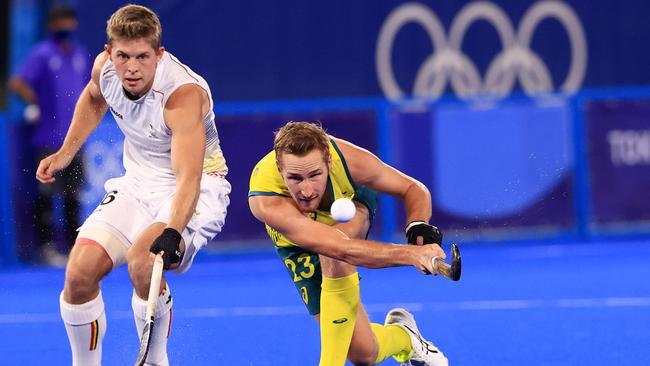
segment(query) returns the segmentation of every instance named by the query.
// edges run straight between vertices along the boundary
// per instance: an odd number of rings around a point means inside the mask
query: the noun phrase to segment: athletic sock
[[[167,340],[170,334],[172,317],[172,308],[173,302],[170,290],[167,283],[164,291],[159,296],[157,300],[156,309],[154,313],[154,323],[149,351],[146,360],[145,365],[149,365],[164,366],[169,365],[167,354]],[[146,313],[147,301],[139,298],[134,291],[132,298],[132,308],[134,313],[134,317],[139,339],[141,338],[144,326],[146,322]]]
[[[356,320],[358,307],[360,302],[359,277],[357,272],[340,278],[330,278],[323,275],[320,305],[321,353],[320,366],[343,366],[347,357]]]
[[[410,338],[404,329],[396,325],[383,325],[372,323],[371,328],[377,339],[378,345],[378,355],[375,363],[378,364],[390,356],[402,353],[410,354],[413,350]]]
[[[70,345],[72,352],[72,366],[92,366],[101,365],[102,342],[106,329],[106,320],[101,290],[95,299],[82,304],[70,304],[65,301],[62,291],[60,297],[60,308],[61,316],[64,322]]]

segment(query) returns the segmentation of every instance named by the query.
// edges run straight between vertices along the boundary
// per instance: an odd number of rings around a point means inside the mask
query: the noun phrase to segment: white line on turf
[[[414,312],[433,310],[440,311],[479,311],[520,310],[542,308],[608,308],[631,307],[650,307],[650,297],[612,297],[606,298],[545,299],[513,300],[481,300],[448,302],[364,304],[368,313],[382,313],[393,307],[405,307]],[[185,318],[205,318],[261,316],[305,315],[307,310],[302,306],[261,306],[259,307],[219,307],[179,309],[174,313],[174,317]],[[60,317],[58,313],[29,313],[0,313],[0,324],[14,324],[60,322]],[[107,313],[109,319],[132,319],[132,311],[119,310],[111,312],[110,309]]]

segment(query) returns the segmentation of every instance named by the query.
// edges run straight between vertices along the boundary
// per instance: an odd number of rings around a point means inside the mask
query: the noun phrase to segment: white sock
[[[167,341],[170,331],[172,316],[172,308],[173,302],[168,283],[164,290],[158,298],[155,312],[154,313],[154,326],[150,346],[145,365],[165,366],[169,364],[167,356]],[[144,325],[146,321],[146,313],[147,301],[139,298],[134,291],[132,298],[132,308],[134,313],[134,317],[139,339],[141,338]]]
[[[101,365],[102,341],[106,331],[106,319],[101,291],[96,298],[85,303],[76,305],[67,303],[64,299],[62,291],[60,297],[60,308],[61,316],[64,322],[72,352],[73,366],[97,366]]]

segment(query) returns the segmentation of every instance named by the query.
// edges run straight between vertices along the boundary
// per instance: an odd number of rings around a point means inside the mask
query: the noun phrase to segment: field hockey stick
[[[155,257],[152,271],[149,291],[145,319],[146,319],[141,338],[139,351],[135,365],[138,366],[143,366],[146,360],[150,345],[154,323],[154,314],[157,302],[160,292],[160,286],[163,269],[163,261],[162,256],[164,252],[159,252]]]
[[[432,264],[436,272],[449,279],[454,281],[458,281],[461,276],[461,257],[459,249],[456,244],[451,244],[451,252],[452,256],[451,260],[451,264],[446,263],[443,259],[437,256],[432,259]]]

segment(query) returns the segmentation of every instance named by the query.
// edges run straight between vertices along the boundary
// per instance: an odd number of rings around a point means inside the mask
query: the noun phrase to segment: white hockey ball
[[[347,222],[351,220],[354,216],[356,212],[356,208],[352,200],[345,198],[340,198],[335,200],[331,207],[330,211],[333,218],[335,220],[338,222]]]

